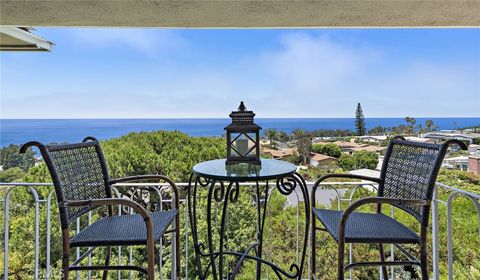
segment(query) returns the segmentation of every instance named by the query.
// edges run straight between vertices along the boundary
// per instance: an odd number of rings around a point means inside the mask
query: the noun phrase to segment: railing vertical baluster
[[[133,246],[129,246],[129,265],[133,265]],[[129,280],[132,280],[133,276],[133,272],[131,269],[129,272]],[[129,210],[129,214],[133,214],[133,211],[130,207]]]
[[[38,193],[33,187],[29,187],[29,188],[31,192],[34,197],[35,203],[35,226],[34,224],[35,230],[35,238],[34,265],[34,279],[38,279],[39,267],[39,222],[40,224],[39,217],[39,205],[40,201],[39,198]]]
[[[10,197],[10,193],[13,189],[13,188],[9,190],[8,189],[5,200],[4,219],[4,280],[8,280],[8,263],[9,257],[8,253],[9,235],[9,215]]]
[[[89,253],[88,258],[88,265],[90,266],[92,265],[91,254],[92,253]],[[88,225],[91,225],[91,212],[88,212]],[[88,270],[88,280],[92,279],[91,278],[91,270]],[[88,247],[88,251],[89,250],[93,247]]]
[[[394,261],[395,259],[394,245],[392,243],[390,246],[390,255],[391,261]],[[394,280],[395,278],[395,273],[394,266],[390,266],[391,272],[391,279]],[[395,209],[392,205],[391,210],[391,217],[393,218],[395,213]],[[388,276],[384,276],[387,277],[388,280]]]
[[[355,186],[351,192],[350,197],[347,199],[350,207],[351,203],[352,204],[354,194],[361,185],[360,184],[356,186]],[[353,247],[352,243],[349,243],[349,264],[352,264],[353,260],[353,255],[352,250],[353,252]],[[349,280],[352,280],[352,270],[349,270]]]
[[[51,191],[50,191],[47,197],[47,201],[46,203],[47,207],[46,212],[47,210],[46,223],[47,223],[46,228],[47,233],[46,242],[46,280],[49,280],[51,271],[50,272],[51,254],[51,247],[50,249],[51,243],[51,199],[53,194],[53,190]]]
[[[294,192],[297,197],[296,215],[296,263],[299,263],[299,247],[300,249],[299,242],[299,230],[300,232],[299,225],[299,205],[300,205],[299,201],[299,197],[297,193],[297,190],[294,191]],[[267,208],[265,205],[265,209]]]
[[[76,221],[76,233],[77,235],[80,231],[80,218],[77,218]],[[80,256],[80,249],[78,246],[76,249],[76,254],[77,260]],[[79,271],[76,271],[76,279],[79,280],[80,280],[80,278]]]
[[[163,278],[162,272],[163,262],[163,253],[162,249],[163,247],[163,239],[164,238],[160,237],[159,244],[160,248],[159,249],[159,264],[160,280],[164,279]],[[157,192],[158,196],[159,194],[160,211],[163,211],[163,198],[160,192]],[[175,262],[176,261],[172,261],[172,272],[171,279],[175,279],[172,277],[174,272],[173,270],[173,266]],[[172,260],[174,260],[173,258],[174,254],[174,250],[172,247]],[[172,245],[175,243],[173,238],[172,241]],[[151,196],[150,198],[150,203],[151,201]]]
[[[448,257],[448,278],[449,280],[453,280],[453,240],[452,235],[453,231],[452,226],[452,203],[457,194],[458,193],[454,192],[448,197],[447,202],[447,235]]]
[[[117,198],[121,198],[121,196],[117,188],[112,186],[113,196]],[[121,265],[121,246],[118,246],[117,258],[118,264],[119,265]],[[120,216],[121,214],[122,209],[121,205],[118,205],[117,210],[118,208],[118,212],[117,215]],[[117,270],[117,280],[121,280],[121,271],[119,270]]]
[[[432,202],[432,251],[433,273],[433,280],[439,280],[439,225],[438,200],[438,190],[436,187],[434,190]]]
[[[121,251],[122,247],[120,246],[118,246],[118,265],[121,265],[121,255],[122,255]],[[121,272],[119,269],[117,272],[117,276],[118,280],[121,280]],[[118,208],[118,214],[116,215],[120,216],[121,214],[121,205],[119,205]]]
[[[188,239],[189,225],[190,221],[189,220],[188,211],[185,211],[185,218],[184,216],[185,224],[185,261],[186,265],[185,270],[185,279],[188,280],[188,271],[189,269],[188,265],[189,261],[188,260],[189,254],[188,247],[189,249],[188,243],[189,245]]]

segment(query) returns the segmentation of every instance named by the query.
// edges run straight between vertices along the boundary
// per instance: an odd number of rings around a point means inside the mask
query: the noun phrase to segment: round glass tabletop
[[[243,163],[231,164],[226,165],[226,159],[218,159],[204,162],[197,164],[192,168],[195,175],[206,178],[223,180],[234,181],[253,180],[251,181],[274,179],[281,178],[293,174],[296,170],[296,166],[288,162],[271,159],[261,159],[261,164],[259,165]]]

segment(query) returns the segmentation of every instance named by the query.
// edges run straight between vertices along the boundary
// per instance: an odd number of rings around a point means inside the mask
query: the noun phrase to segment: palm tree
[[[305,137],[305,131],[302,129],[297,128],[292,131],[293,138],[296,140],[300,139],[304,137]]]
[[[288,140],[288,134],[284,131],[279,131],[278,134],[278,139],[282,142],[287,142]]]
[[[273,147],[275,146],[275,142],[274,141],[277,135],[277,131],[276,130],[272,128],[269,128],[265,130],[265,135],[270,142],[270,146]]]
[[[409,134],[413,134],[414,130],[414,126],[416,122],[416,119],[412,117],[408,117],[408,115],[405,119],[405,120],[407,123],[408,124],[407,127],[406,133]]]
[[[432,120],[427,120],[425,121],[425,125],[426,127],[428,132],[431,132],[434,128],[434,124]]]

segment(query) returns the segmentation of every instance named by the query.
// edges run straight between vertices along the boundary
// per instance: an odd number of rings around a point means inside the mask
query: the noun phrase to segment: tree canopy
[[[20,167],[25,173],[31,167],[35,164],[35,153],[29,148],[24,155],[19,153],[20,146],[12,144],[7,146],[0,149],[0,165],[2,165],[3,171],[13,167]]]
[[[151,132],[131,133],[122,137],[101,142],[112,177],[153,173],[162,173],[173,178],[175,182],[187,181],[193,165],[199,162],[225,156],[225,140],[221,138],[190,137],[180,132]],[[29,279],[33,277],[35,206],[28,188],[17,188],[12,194],[10,214],[9,270],[11,279]],[[478,229],[476,208],[469,199],[458,197],[452,205],[453,221],[453,239],[455,280],[480,279],[480,246],[478,246]],[[265,256],[288,271],[291,263],[295,262],[296,232],[296,220],[297,208],[285,205],[286,199],[275,189],[270,197],[264,247]],[[245,249],[241,246],[255,239],[256,228],[253,220],[256,214],[253,201],[254,189],[242,186],[238,202],[230,204],[228,235],[228,247],[238,250]],[[352,155],[341,154],[339,163],[344,170],[330,170],[316,169],[301,171],[308,180],[313,181],[320,176],[330,172],[341,172],[358,168],[375,168],[378,162],[378,155],[371,152],[357,152]],[[336,242],[323,233],[321,238],[317,238],[317,276],[326,280],[335,276]],[[480,193],[480,177],[461,171],[441,170],[437,181],[466,191]],[[60,278],[61,246],[61,230],[58,220],[58,209],[53,202],[51,212],[52,230],[51,256],[52,268],[52,279]],[[2,173],[5,178],[27,182],[49,182],[50,178],[45,163],[30,167],[27,174],[20,178],[23,173],[20,167],[7,169],[8,173]],[[184,259],[186,247],[185,240],[185,204],[181,205],[181,264],[183,273],[188,264],[190,278],[195,278],[193,250],[189,243],[189,259]],[[378,259],[378,249],[367,244],[354,247],[352,258],[357,261]],[[40,264],[45,264],[46,208],[44,202],[40,206]],[[353,279],[378,279],[378,269],[353,269],[352,274]],[[238,279],[254,279],[255,267],[253,262],[246,260]],[[169,246],[163,246],[164,264],[162,271],[164,279],[168,279],[171,252]],[[419,225],[417,221],[401,211],[395,211],[395,217],[413,229]],[[446,275],[447,263],[447,246],[440,245],[440,275]],[[447,233],[446,208],[440,207],[439,233]],[[133,253],[134,263],[145,263],[145,252],[143,248],[135,247]],[[198,221],[200,237],[204,239],[206,235],[206,216],[201,212]],[[300,203],[299,219],[300,239],[302,241],[304,225],[303,219],[305,214]],[[104,260],[104,251],[97,251],[92,258],[92,264],[101,264]],[[359,190],[353,198],[376,194],[365,190]],[[439,198],[445,201],[450,194],[439,188]],[[122,264],[128,263],[128,250],[123,248]],[[396,269],[397,279],[410,279],[408,275],[402,276],[402,269]],[[105,211],[98,208],[98,212],[93,212],[92,219],[97,220]],[[41,197],[45,197],[52,189],[42,188],[38,190]],[[446,244],[447,234],[440,234],[440,244]],[[316,205],[336,209],[336,199],[332,199],[330,206]],[[92,279],[98,279],[101,274],[97,272],[92,272]],[[266,269],[265,274],[269,273],[270,278],[275,278],[274,272]],[[201,207],[205,206],[205,199],[197,201]],[[0,214],[0,225],[4,222],[3,210]],[[391,209],[384,206],[383,211],[389,215]],[[298,131],[296,135],[303,139],[305,135]],[[80,279],[86,278],[86,272],[81,272]],[[1,195],[5,195],[6,188],[0,188]],[[128,277],[128,271],[121,275],[122,279]],[[375,206],[364,210],[375,212]],[[416,247],[407,249],[415,254]],[[113,248],[113,255],[118,253],[117,248]],[[168,244],[170,239],[166,238],[163,244]],[[345,201],[342,210],[349,205]],[[219,219],[218,213],[211,218]],[[430,241],[428,252],[432,251]],[[205,195],[204,189],[198,194]],[[5,253],[0,249],[0,257]],[[134,271],[134,278],[139,277]],[[41,273],[40,278],[46,278]],[[217,236],[213,241],[218,242]],[[110,276],[117,276],[112,272]]]
[[[378,164],[378,154],[374,152],[366,151],[357,151],[352,154],[354,155],[342,154],[339,159],[338,164],[342,169],[347,171],[351,170],[360,169],[375,169]]]
[[[312,147],[312,152],[318,153],[326,155],[333,157],[339,158],[340,157],[342,153],[341,150],[336,144],[332,143],[327,143],[325,144],[313,144]]]

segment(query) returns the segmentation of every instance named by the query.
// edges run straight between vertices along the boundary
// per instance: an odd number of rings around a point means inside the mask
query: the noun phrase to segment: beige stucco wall
[[[276,0],[263,1],[241,0],[200,0],[192,1],[154,0],[150,1],[114,0],[94,1],[90,0],[74,1],[44,0],[40,1],[10,0],[0,0],[0,24],[19,26],[120,26],[143,27],[302,27],[402,27],[435,26],[480,26],[480,0],[336,0],[298,1]]]

